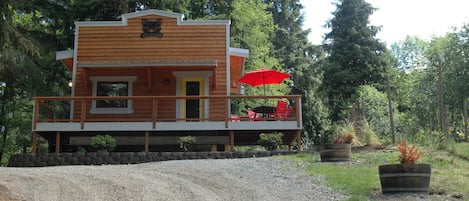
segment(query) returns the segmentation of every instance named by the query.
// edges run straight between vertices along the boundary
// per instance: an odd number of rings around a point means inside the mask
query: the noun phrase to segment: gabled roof
[[[124,14],[123,13],[121,21],[81,21],[75,22],[75,25],[80,26],[127,26],[128,22],[128,19],[140,17],[150,15],[156,15],[163,16],[171,18],[177,18],[177,25],[229,25],[231,20],[184,20],[184,14],[168,12],[166,11],[151,9],[148,10],[140,11]]]

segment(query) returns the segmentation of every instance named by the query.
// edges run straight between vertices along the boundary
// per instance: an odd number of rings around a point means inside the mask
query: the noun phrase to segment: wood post
[[[234,138],[234,131],[230,131],[230,151],[234,151],[234,145],[235,147],[234,143],[235,145]]]
[[[154,97],[152,100],[152,128],[155,129],[156,127],[157,116],[158,104],[157,100]]]
[[[217,144],[212,144],[211,147],[211,152],[216,152],[217,150]]]
[[[145,153],[148,153],[149,151],[149,131],[145,131],[144,143],[144,147]]]
[[[33,129],[36,129],[37,127],[38,116],[39,110],[39,101],[37,100],[34,101],[33,109],[34,113],[33,114]]]
[[[60,135],[60,131],[58,131],[57,130],[56,135],[55,150],[56,154],[59,154],[60,152],[60,146],[61,140]]]
[[[301,130],[297,130],[296,136],[297,140],[297,147],[298,151],[301,151]]]
[[[32,138],[32,148],[31,152],[34,153],[36,153],[37,147],[37,132],[35,131],[33,131]]]

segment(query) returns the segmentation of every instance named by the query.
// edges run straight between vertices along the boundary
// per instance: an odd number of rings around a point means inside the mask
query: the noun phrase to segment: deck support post
[[[217,144],[212,144],[211,147],[211,152],[217,152]]]
[[[37,147],[37,132],[35,131],[33,131],[32,138],[32,148],[31,152],[34,154],[36,153]]]
[[[144,147],[145,153],[148,153],[149,151],[149,131],[145,131],[144,143]]]
[[[297,146],[298,152],[301,151],[301,130],[297,130],[296,133],[297,131],[296,136],[297,142]]]
[[[292,149],[291,150],[292,147],[290,142],[288,145],[288,150],[291,151]]]
[[[60,146],[61,140],[60,135],[60,131],[58,131],[57,130],[56,135],[55,150],[56,154],[59,154],[60,152]]]
[[[234,140],[234,131],[230,131],[230,151],[234,151],[234,143],[235,145]]]

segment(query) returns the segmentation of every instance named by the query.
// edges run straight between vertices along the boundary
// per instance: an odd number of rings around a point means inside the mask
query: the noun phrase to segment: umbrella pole
[[[264,96],[266,96],[266,90],[265,77],[265,73],[262,77],[263,79],[263,81],[264,85],[263,83],[264,92]],[[267,106],[267,99],[268,98],[264,97],[265,100],[264,103],[265,101],[264,106]]]

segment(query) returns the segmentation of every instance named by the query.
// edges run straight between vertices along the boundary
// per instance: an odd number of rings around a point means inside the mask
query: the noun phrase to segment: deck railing
[[[36,129],[38,122],[80,122],[82,130],[86,122],[152,122],[154,129],[158,122],[171,121],[212,121],[225,122],[225,126],[228,127],[228,122],[239,121],[248,121],[277,120],[282,121],[286,120],[291,121],[297,121],[298,127],[301,127],[301,95],[267,96],[242,96],[236,95],[230,96],[213,95],[209,96],[136,96],[104,97],[91,96],[69,97],[34,97],[33,129]],[[159,113],[159,108],[163,107],[161,103],[165,101],[173,103],[176,107],[176,102],[185,100],[208,100],[207,104],[210,108],[209,110],[216,110],[217,114],[208,116],[204,118],[178,118],[174,115],[170,118]],[[268,105],[274,107],[277,99],[290,100],[292,113],[286,117],[249,117],[247,113],[237,114],[232,114],[230,109],[237,100],[248,100],[247,102],[254,104],[259,103],[256,105],[252,105],[251,108],[260,105]],[[110,114],[92,115],[90,112],[92,102],[99,100],[131,100],[134,104],[137,102],[147,104],[150,108],[143,110],[135,111],[131,114]],[[172,114],[177,113],[174,110]],[[213,111],[209,111],[212,115]]]

